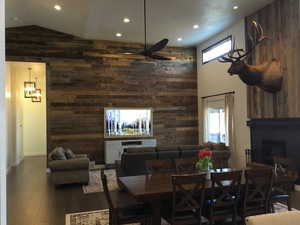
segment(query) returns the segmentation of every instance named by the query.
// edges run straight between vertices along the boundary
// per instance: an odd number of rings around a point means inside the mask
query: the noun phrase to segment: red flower
[[[206,156],[211,157],[212,156],[212,152],[210,150],[206,149],[201,149],[203,150],[199,150],[198,155],[198,156],[200,159],[204,159]]]

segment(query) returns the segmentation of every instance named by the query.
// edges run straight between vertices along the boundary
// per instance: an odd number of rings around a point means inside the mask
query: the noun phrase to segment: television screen
[[[152,108],[141,108],[137,109],[133,108],[132,109],[128,108],[104,108],[105,126],[105,137],[143,137],[152,136]]]

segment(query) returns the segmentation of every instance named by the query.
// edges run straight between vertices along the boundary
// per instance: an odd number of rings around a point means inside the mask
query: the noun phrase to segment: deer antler
[[[249,55],[256,47],[259,44],[266,39],[267,39],[267,36],[264,35],[264,33],[263,29],[261,25],[255,21],[252,21],[253,28],[255,33],[254,36],[250,35],[249,36],[250,41],[251,39],[252,44],[252,48],[246,52],[242,49],[237,49],[236,46],[235,38],[233,38],[232,45],[232,49],[226,56],[222,56],[218,61],[223,63],[232,62],[238,61]],[[239,56],[234,56],[235,54],[236,52],[238,55]]]

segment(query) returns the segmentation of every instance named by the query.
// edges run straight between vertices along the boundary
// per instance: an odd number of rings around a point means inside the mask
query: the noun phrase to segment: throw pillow
[[[49,159],[54,160],[67,160],[66,156],[65,155],[65,150],[61,147],[56,147],[49,155]]]
[[[227,149],[225,143],[217,143],[213,145],[213,150],[226,150]]]
[[[76,158],[76,155],[69,149],[68,148],[65,152],[65,155],[67,159],[72,159]]]
[[[215,143],[211,142],[205,142],[207,143],[203,143],[202,146],[203,148],[207,148],[211,150],[213,149],[213,144]]]

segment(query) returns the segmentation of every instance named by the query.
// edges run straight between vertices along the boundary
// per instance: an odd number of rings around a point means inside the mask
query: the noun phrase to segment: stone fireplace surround
[[[281,156],[291,158],[295,161],[298,166],[298,170],[300,171],[300,118],[278,118],[274,119],[252,119],[246,123],[250,127],[251,133],[251,157],[252,161],[269,164],[273,163],[272,162],[272,156]]]

